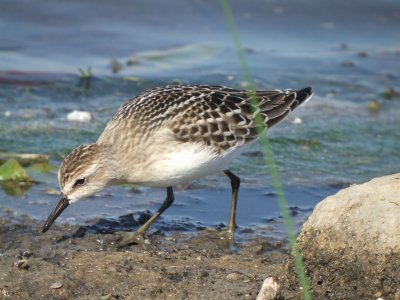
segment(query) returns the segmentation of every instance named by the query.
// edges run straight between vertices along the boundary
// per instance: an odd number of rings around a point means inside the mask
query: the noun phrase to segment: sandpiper
[[[230,161],[256,140],[262,131],[273,126],[282,120],[294,109],[312,96],[312,89],[309,87],[298,90],[272,90],[251,92],[244,90],[237,90],[220,86],[196,85],[178,85],[151,89],[123,104],[108,124],[96,143],[78,146],[65,158],[59,170],[58,177],[61,190],[61,195],[56,206],[49,216],[41,231],[46,232],[57,218],[68,205],[78,200],[90,196],[112,184],[131,183],[144,186],[166,188],[167,198],[157,212],[143,225],[119,244],[126,245],[140,241],[149,227],[174,202],[173,186],[222,171],[231,181],[232,195],[230,217],[227,229],[228,238],[233,240],[236,223],[235,219],[240,179],[228,169]],[[255,120],[262,119],[262,124]]]

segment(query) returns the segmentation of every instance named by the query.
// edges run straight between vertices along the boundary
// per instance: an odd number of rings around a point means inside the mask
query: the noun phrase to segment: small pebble
[[[273,277],[269,277],[264,280],[264,281],[259,293],[258,294],[256,298],[256,300],[273,300],[278,299],[280,295],[280,291],[281,287]]]
[[[233,272],[231,273],[226,276],[226,280],[230,282],[234,282],[242,279],[242,277],[243,277],[241,273],[237,272]]]
[[[88,122],[92,120],[91,112],[83,111],[74,110],[67,115],[67,120],[71,121],[84,122]]]
[[[21,260],[20,260],[16,262],[15,261],[14,267],[15,265],[18,269],[25,270],[29,269],[30,265],[29,267],[28,260],[24,259],[23,259]]]
[[[60,282],[53,282],[55,283],[51,284],[50,288],[53,289],[58,289],[62,287],[64,285]]]

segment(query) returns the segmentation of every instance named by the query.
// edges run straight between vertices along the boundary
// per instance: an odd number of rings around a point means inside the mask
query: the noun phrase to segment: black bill
[[[49,216],[46,222],[42,228],[42,232],[44,233],[45,232],[50,228],[53,223],[57,218],[65,209],[69,204],[69,199],[63,194],[62,193],[55,207]]]

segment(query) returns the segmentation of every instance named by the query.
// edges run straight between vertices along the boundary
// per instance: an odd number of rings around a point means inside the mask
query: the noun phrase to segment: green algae
[[[32,185],[32,183],[29,176],[25,170],[21,165],[16,159],[10,159],[3,163],[0,167],[0,184],[5,193],[12,196],[20,196],[24,194]]]
[[[17,160],[13,159],[10,159],[0,166],[0,181],[26,181],[30,179],[29,175],[27,173],[23,167],[19,164]]]
[[[32,181],[14,181],[10,180],[8,181],[2,181],[0,185],[5,193],[11,196],[21,196],[25,194],[29,189],[32,185]]]
[[[29,166],[33,164],[40,163],[46,163],[49,159],[48,155],[41,154],[23,153],[6,153],[0,152],[0,165],[11,159],[13,159],[17,160],[19,164],[23,167]]]

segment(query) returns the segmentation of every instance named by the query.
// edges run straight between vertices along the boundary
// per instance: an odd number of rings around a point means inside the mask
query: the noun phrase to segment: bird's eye
[[[86,179],[84,178],[79,178],[81,179],[77,179],[75,182],[73,186],[74,188],[78,186],[82,186],[86,183]]]

